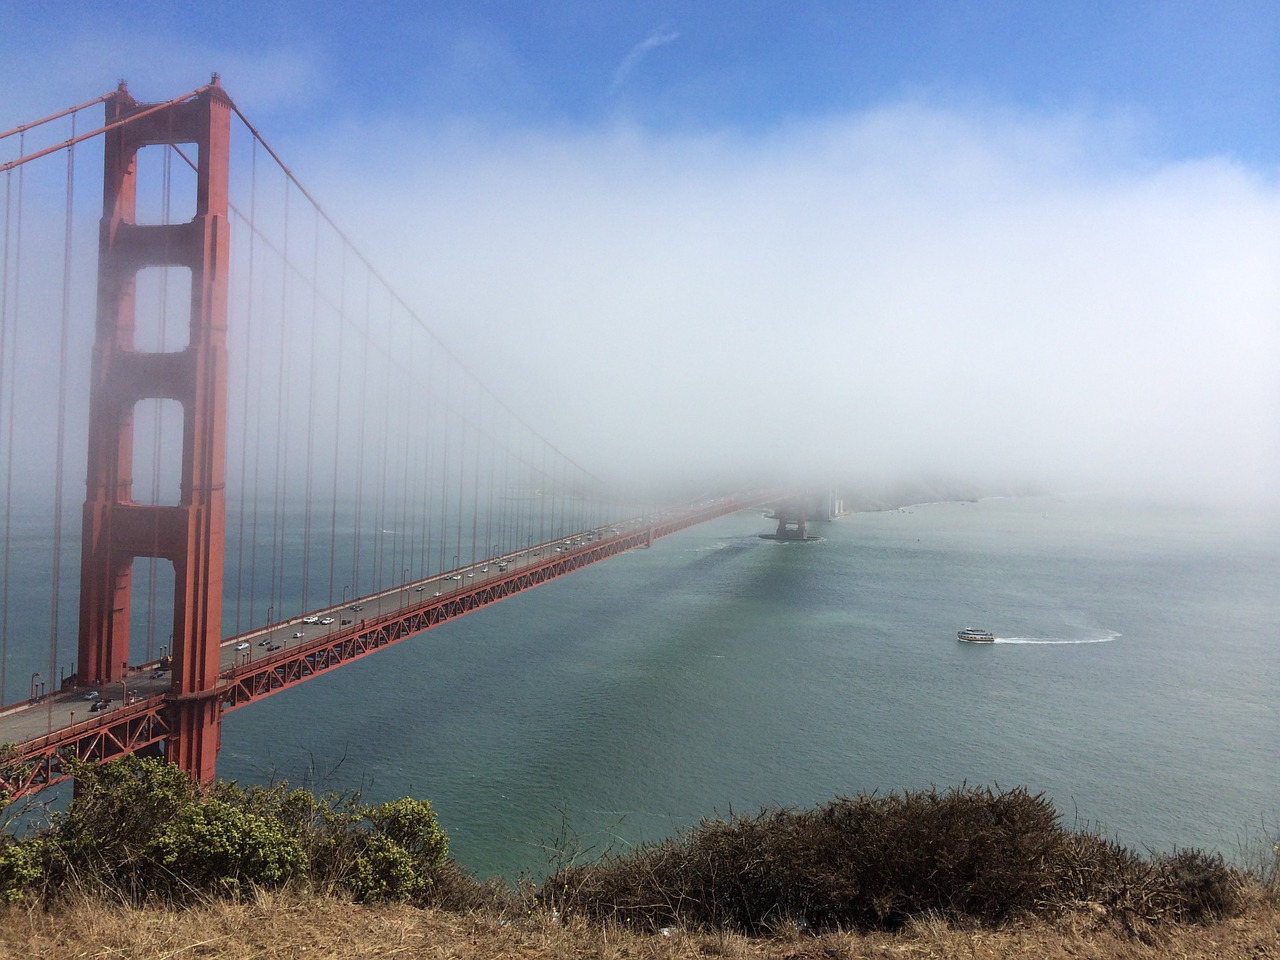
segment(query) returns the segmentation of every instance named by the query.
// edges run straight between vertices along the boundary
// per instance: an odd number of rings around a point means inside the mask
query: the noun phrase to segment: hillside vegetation
[[[223,783],[199,792],[181,772],[158,761],[129,757],[106,765],[81,764],[74,801],[27,836],[0,836],[0,896],[5,903],[0,956],[167,956],[193,949],[198,956],[830,956],[1280,956],[1277,851],[1269,848],[1247,870],[1195,849],[1145,857],[1088,831],[1066,830],[1049,800],[1024,790],[956,789],[836,799],[812,810],[781,809],[703,822],[674,838],[590,863],[565,862],[538,883],[477,882],[448,858],[448,841],[428,802],[408,799],[368,806],[355,796]]]

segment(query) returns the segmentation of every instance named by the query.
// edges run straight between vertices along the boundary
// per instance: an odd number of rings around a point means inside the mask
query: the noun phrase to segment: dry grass
[[[618,928],[558,923],[546,916],[509,920],[484,912],[460,914],[402,906],[363,907],[339,900],[276,892],[239,905],[214,902],[186,909],[126,907],[89,899],[48,910],[11,908],[0,911],[0,958],[47,958],[51,960],[189,960],[347,960],[353,958],[474,958],[478,960],[556,958],[687,960],[691,958],[829,960],[1012,960],[1018,958],[1045,960],[1158,960],[1280,960],[1280,904],[1274,898],[1252,897],[1242,915],[1213,924],[1167,927],[1156,941],[1145,943],[1123,936],[1085,907],[1050,923],[1021,925],[1002,930],[960,929],[935,916],[916,917],[895,933],[834,933],[811,937],[793,928],[755,937],[677,931],[645,935]]]

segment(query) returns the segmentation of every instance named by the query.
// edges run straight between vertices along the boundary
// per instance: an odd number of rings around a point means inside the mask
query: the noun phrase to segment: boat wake
[[[1073,639],[1038,637],[996,637],[993,642],[1007,644],[1054,645],[1090,644],[1110,642],[1120,637],[1120,633],[1113,631],[1107,631],[1105,635],[1098,637],[1077,638]]]

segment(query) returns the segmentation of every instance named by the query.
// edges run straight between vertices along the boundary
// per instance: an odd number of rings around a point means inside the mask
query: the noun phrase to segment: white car
[[[335,623],[335,618],[327,616],[320,619],[319,623],[323,625],[329,625]]]
[[[315,624],[319,622],[319,617],[313,615],[302,618],[302,623],[307,624]]]
[[[237,644],[235,649],[238,651],[244,650],[249,648],[250,646],[249,642],[245,641]]]

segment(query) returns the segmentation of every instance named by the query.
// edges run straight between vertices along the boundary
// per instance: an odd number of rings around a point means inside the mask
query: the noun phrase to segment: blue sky
[[[106,92],[123,76],[139,100],[162,100],[203,84],[211,72],[396,288],[463,357],[481,357],[497,383],[523,383],[530,369],[574,369],[540,383],[538,427],[569,451],[586,450],[623,470],[767,455],[781,445],[823,468],[947,472],[960,465],[998,483],[1025,478],[1058,486],[1109,486],[1181,496],[1275,498],[1280,454],[1280,2],[712,2],[222,3],[208,22],[195,4],[130,2],[111,20],[103,4],[0,2],[0,125],[7,127]]]
[[[1172,157],[1224,153],[1274,169],[1280,128],[1280,5],[1268,0],[1164,0],[1160,2],[946,2],[942,0],[779,2],[411,2],[358,4],[225,2],[213,7],[145,0],[118,6],[114,20],[98,2],[33,3],[5,0],[1,41],[5,95],[38,110],[61,106],[127,78],[140,97],[161,99],[220,70],[227,88],[257,120],[279,128],[324,122],[325,116],[394,113],[412,123],[467,118],[518,125],[594,125],[622,117],[655,129],[725,127],[752,130],[905,98],[1043,112],[1078,111],[1125,116],[1140,127],[1149,150]]]

